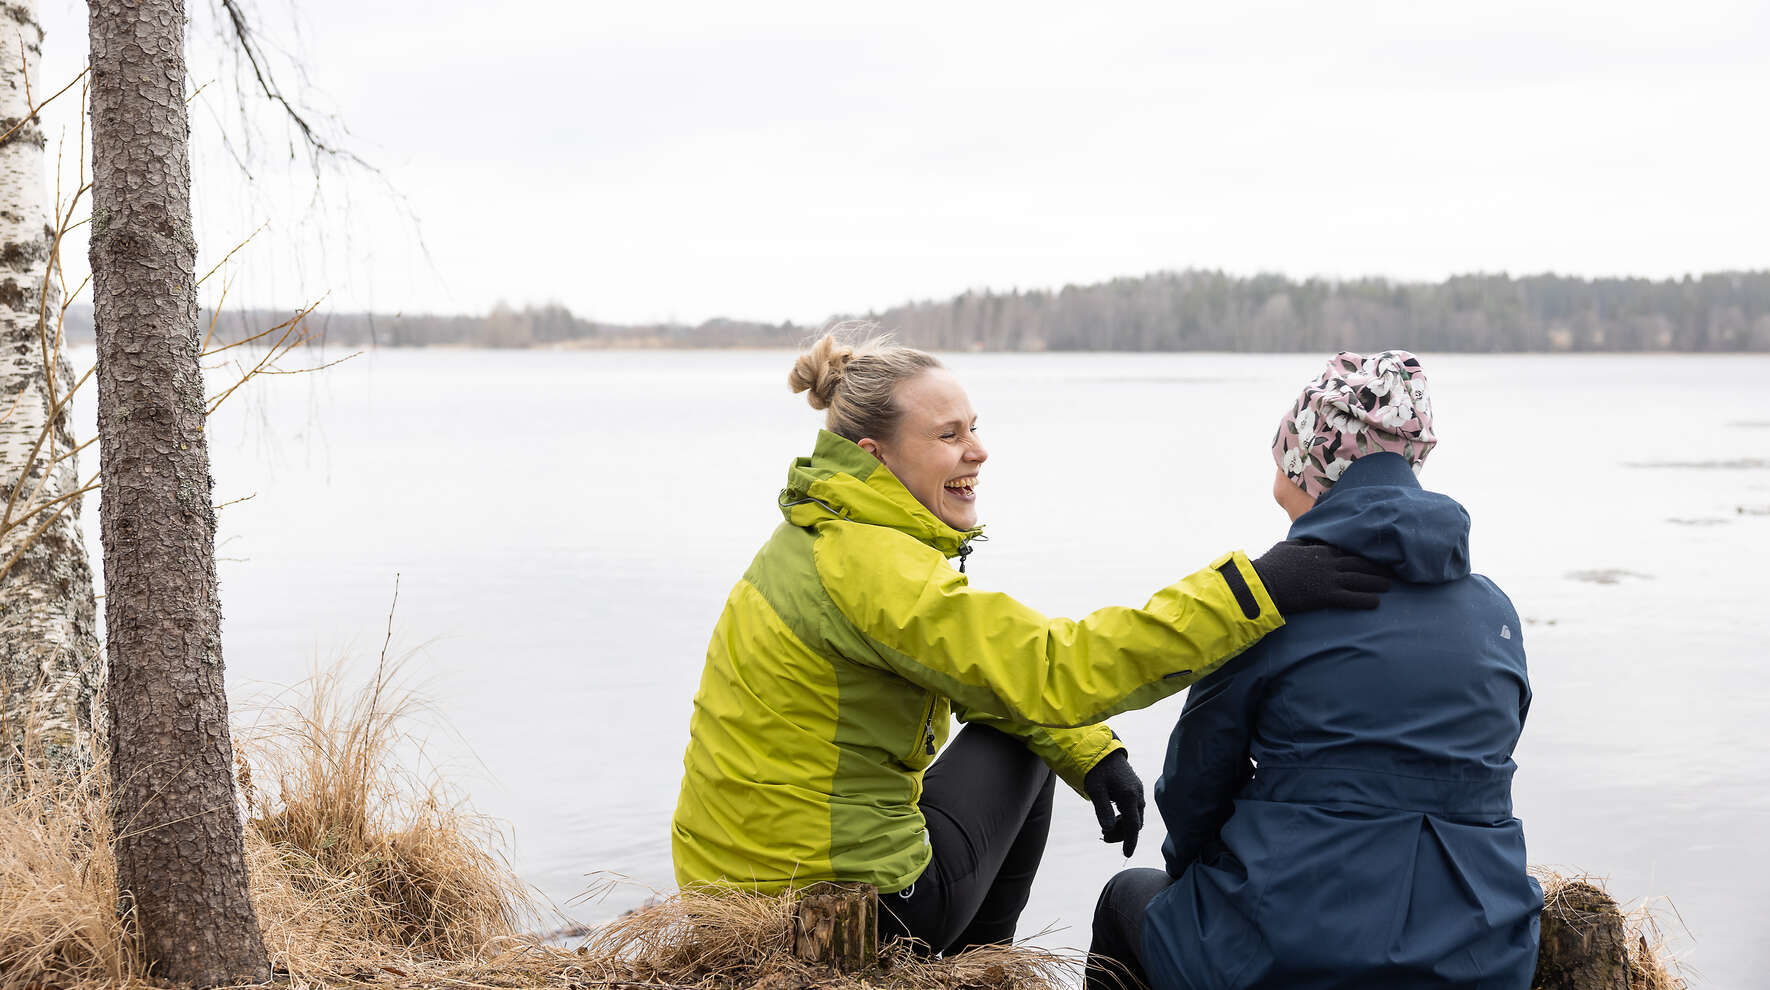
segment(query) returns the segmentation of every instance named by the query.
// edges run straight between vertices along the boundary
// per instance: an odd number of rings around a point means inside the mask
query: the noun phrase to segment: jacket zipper
[[[926,756],[935,756],[935,734],[932,723],[932,716],[938,700],[935,693],[929,691],[927,703],[924,713],[924,724],[921,737],[921,748]]]

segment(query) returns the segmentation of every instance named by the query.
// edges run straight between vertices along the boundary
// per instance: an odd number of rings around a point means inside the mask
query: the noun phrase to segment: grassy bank
[[[417,778],[395,759],[413,703],[383,668],[373,682],[357,692],[343,690],[335,673],[313,677],[293,702],[237,736],[237,769],[252,894],[278,983],[293,987],[477,988],[548,987],[593,988],[663,987],[855,990],[859,988],[1052,990],[1079,982],[1079,959],[1023,947],[978,950],[945,960],[925,959],[894,945],[885,949],[880,970],[862,979],[835,976],[794,956],[794,905],[789,897],[678,895],[659,899],[568,942],[534,933],[560,930],[566,920],[532,894],[508,866],[494,822],[475,814],[438,780]],[[0,776],[0,990],[81,990],[152,985],[127,916],[120,915],[103,768],[71,781],[25,770]],[[1624,919],[1632,986],[1663,990],[1683,988],[1650,909],[1641,905]],[[1572,892],[1590,891],[1590,880],[1540,871],[1551,913]]]
[[[1075,961],[1033,949],[984,950],[949,960],[926,959],[888,948],[881,972],[864,981],[833,978],[793,957],[793,904],[786,897],[679,895],[655,901],[566,944],[534,933],[558,930],[566,923],[512,872],[493,822],[473,812],[439,780],[417,778],[396,759],[413,703],[384,668],[366,688],[347,692],[334,673],[318,675],[298,691],[295,701],[236,734],[237,768],[252,896],[278,982],[294,987],[756,987],[779,990],[808,987],[996,988],[1039,990],[1064,986],[1079,970]],[[52,990],[148,986],[151,982],[127,916],[121,917],[103,768],[71,781],[28,768],[0,776],[0,990]]]

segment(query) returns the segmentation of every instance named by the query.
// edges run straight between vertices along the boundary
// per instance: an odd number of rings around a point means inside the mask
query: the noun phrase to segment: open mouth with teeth
[[[944,486],[947,493],[963,501],[969,502],[975,499],[975,494],[979,479],[976,474],[964,477],[950,480]]]

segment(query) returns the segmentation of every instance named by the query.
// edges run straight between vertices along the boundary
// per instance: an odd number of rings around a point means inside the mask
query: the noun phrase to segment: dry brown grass
[[[596,929],[581,946],[562,946],[525,932],[554,927],[497,851],[501,844],[492,823],[466,809],[438,780],[415,777],[402,759],[416,743],[405,730],[416,704],[384,657],[369,685],[348,691],[337,669],[321,672],[235,737],[251,892],[278,981],[296,987],[474,988],[527,987],[830,988],[1053,990],[1070,984],[1080,967],[1075,959],[1028,948],[983,949],[945,960],[924,959],[899,946],[886,948],[880,973],[844,979],[793,959],[791,897],[697,893],[665,897]],[[126,920],[120,919],[102,760],[97,770],[76,780],[50,779],[25,769],[0,776],[0,990],[96,990],[100,987],[146,987],[151,983]]]
[[[795,903],[791,894],[767,896],[725,891],[690,891],[657,899],[594,931],[577,952],[588,977],[594,981],[680,987],[754,987],[766,990],[798,990],[814,986],[834,990],[889,987],[904,990],[953,990],[967,988],[999,990],[1057,990],[1080,976],[1080,959],[1026,946],[980,948],[949,958],[933,959],[916,953],[906,944],[896,942],[882,949],[880,972],[858,977],[838,977],[793,957]]]
[[[414,704],[393,682],[398,670],[381,663],[372,682],[357,692],[344,691],[337,670],[319,673],[251,730],[236,734],[241,801],[252,896],[273,965],[292,982],[324,984],[423,963],[470,964],[504,953],[533,915],[527,890],[499,854],[495,828],[451,798],[440,782],[420,780],[401,767],[395,750],[407,741],[402,726]],[[102,759],[94,771],[76,780],[55,779],[26,766],[0,775],[0,990],[130,984],[146,977],[129,926],[117,916],[118,895]]]
[[[403,729],[414,705],[411,695],[397,688],[397,669],[381,664],[373,681],[355,693],[344,689],[337,669],[315,673],[296,703],[276,709],[241,741],[240,790],[247,812],[248,857],[253,868],[253,893],[275,962],[293,973],[309,972],[345,954],[371,954],[391,947],[416,957],[466,961],[521,930],[534,917],[527,891],[495,849],[502,845],[492,822],[467,810],[438,780],[415,778],[398,757],[400,746],[415,745]]]
[[[0,772],[0,990],[28,987],[124,982],[140,971],[134,940],[118,915],[114,858],[110,854],[110,831],[103,774],[95,770],[76,779],[36,775],[30,767]]]

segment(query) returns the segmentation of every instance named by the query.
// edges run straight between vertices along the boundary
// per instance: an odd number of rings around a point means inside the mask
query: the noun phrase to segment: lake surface
[[[821,418],[784,387],[791,356],[780,352],[566,352],[380,351],[315,375],[262,379],[224,405],[211,428],[217,503],[256,494],[221,511],[221,586],[230,690],[241,707],[344,655],[372,670],[399,573],[394,652],[417,650],[410,668],[449,728],[434,728],[428,751],[485,812],[508,822],[520,873],[561,905],[607,870],[662,888],[671,885],[668,831],[706,639],[729,589],[779,518],[774,502],[791,458],[808,452]],[[1460,499],[1474,516],[1473,563],[1507,590],[1524,618],[1535,700],[1518,759],[1515,798],[1534,862],[1605,875],[1618,898],[1669,897],[1676,944],[1698,986],[1759,987],[1769,966],[1770,808],[1770,356],[1426,356],[1442,440],[1421,480]],[[1271,499],[1270,437],[1278,418],[1326,355],[954,355],[990,448],[979,505],[991,539],[970,560],[971,579],[1058,615],[1134,603],[1232,547],[1258,552],[1284,536],[1286,521]],[[1100,841],[1089,805],[1062,791],[1046,860],[1020,931],[1050,946],[1085,946],[1098,887],[1126,861]],[[1113,720],[1146,781],[1153,781],[1180,698]],[[586,921],[609,916],[646,897],[639,885],[567,910]],[[1134,863],[1159,867],[1159,821],[1145,833]],[[97,504],[87,504],[84,532],[98,562]]]

